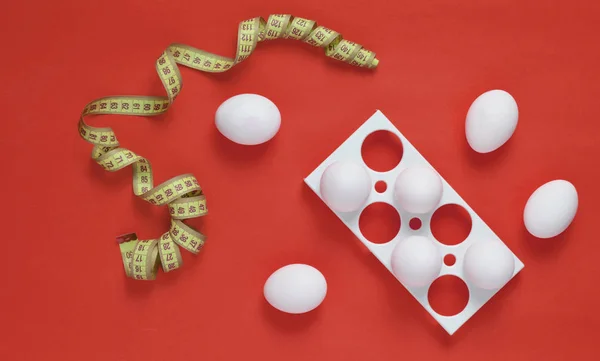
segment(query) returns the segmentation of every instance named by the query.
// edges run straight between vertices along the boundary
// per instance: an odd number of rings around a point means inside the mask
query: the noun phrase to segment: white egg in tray
[[[449,334],[453,334],[525,266],[513,253],[389,120],[378,110],[305,179],[306,183],[356,236],[399,281]],[[362,144],[369,135],[380,130],[388,131],[398,136],[404,148],[401,162],[392,170],[385,172],[374,171],[365,165],[361,153]],[[384,202],[394,207],[400,215],[401,225],[399,232],[391,241],[383,244],[372,243],[360,232],[359,219],[362,211],[372,203]],[[468,212],[472,222],[471,232],[461,244],[447,245],[436,240],[430,229],[430,220],[436,209],[449,204],[457,204]],[[428,292],[435,279],[446,275],[453,275],[463,280],[469,289],[469,299],[465,308],[454,316],[441,315],[432,308],[428,299]],[[422,227],[416,231],[409,227],[409,220],[416,217],[422,221]],[[383,181],[389,186],[382,194],[373,190],[377,181]],[[371,191],[364,193],[365,176],[356,168],[357,164],[368,172],[367,182]],[[443,258],[447,255],[453,255],[457,261],[451,265],[443,264]],[[348,192],[350,199],[344,202],[343,192]],[[345,173],[353,176],[344,178]],[[439,186],[441,180],[441,196]]]

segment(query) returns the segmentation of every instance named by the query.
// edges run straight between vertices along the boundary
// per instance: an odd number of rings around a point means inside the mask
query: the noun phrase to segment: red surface
[[[286,2],[272,0],[239,2],[199,1],[7,1],[0,12],[0,31],[5,43],[1,59],[3,119],[1,140],[3,216],[2,277],[0,289],[0,360],[286,360],[599,360],[600,325],[598,279],[598,156],[600,152],[600,46],[600,9],[597,1],[364,1]],[[525,270],[451,338],[301,181],[377,109],[381,109],[526,264]],[[94,124],[111,124],[123,145],[152,160],[158,182],[188,171],[197,176],[208,197],[210,216],[196,223],[210,237],[200,256],[184,254],[185,268],[147,284],[125,279],[114,236],[133,230],[142,238],[158,237],[169,225],[166,211],[147,204],[131,195],[130,170],[109,175],[89,159],[91,147],[76,135],[77,115],[88,100],[111,94],[162,94],[152,63],[170,42],[181,42],[231,56],[239,20],[283,12],[313,19],[376,51],[382,62],[376,72],[362,71],[324,57],[320,50],[289,40],[262,44],[248,61],[225,75],[209,75],[183,69],[185,88],[168,115],[157,119],[104,117]],[[221,137],[213,125],[213,114],[222,100],[244,91],[266,95],[279,106],[283,119],[281,131],[270,144],[253,148],[238,147]],[[508,89],[520,104],[520,123],[509,144],[494,154],[478,156],[466,146],[463,122],[470,103],[482,92],[494,88]],[[262,298],[262,285],[272,271],[293,261],[313,264],[326,275],[330,288],[324,304],[312,314],[291,317],[272,310]],[[522,224],[522,210],[531,191],[555,177],[572,180],[580,194],[580,209],[570,229],[557,239],[541,241],[528,236]]]

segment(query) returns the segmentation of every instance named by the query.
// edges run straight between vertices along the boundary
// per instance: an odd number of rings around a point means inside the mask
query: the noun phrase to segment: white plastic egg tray
[[[410,214],[395,204],[393,197],[393,186],[399,173],[408,167],[417,166],[427,166],[434,169],[409,141],[403,135],[381,112],[377,111],[305,179],[305,183],[323,200],[320,191],[320,179],[326,168],[334,162],[344,160],[364,164],[361,153],[362,144],[366,137],[374,132],[382,130],[388,131],[398,136],[402,142],[403,154],[401,161],[395,168],[387,172],[377,172],[365,165],[369,171],[373,184],[372,190],[364,207],[355,212],[344,213],[334,212],[340,219],[391,273],[391,255],[394,248],[399,241],[411,235],[423,235],[433,240],[443,256],[451,253],[457,259],[451,267],[444,264],[438,277],[446,275],[454,275],[463,280],[469,289],[469,299],[465,308],[458,314],[451,316],[439,315],[430,305],[428,299],[429,286],[418,288],[403,285],[445,330],[451,335],[479,310],[498,290],[487,290],[479,288],[469,283],[463,274],[463,265],[464,255],[468,247],[474,243],[496,239],[506,246],[499,238],[457,193],[441,176],[443,185],[443,196],[437,208],[449,204],[461,205],[470,215],[472,222],[471,232],[462,243],[455,245],[445,245],[436,240],[430,229],[430,220],[435,211],[428,214]],[[369,205],[378,202],[384,202],[394,207],[400,215],[401,225],[399,232],[390,242],[383,244],[372,243],[364,237],[359,228],[359,218],[362,211]],[[421,220],[422,225],[417,231],[409,228],[409,220],[416,217]],[[515,269],[511,279],[524,268],[524,264],[509,250],[515,258]],[[384,181],[388,188],[382,193],[374,192],[374,186],[377,181]]]

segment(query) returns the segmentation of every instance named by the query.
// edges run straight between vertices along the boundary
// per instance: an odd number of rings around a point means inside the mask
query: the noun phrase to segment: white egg
[[[281,268],[276,271],[267,279],[263,290],[265,299],[275,308],[283,312],[294,314],[306,313],[314,309],[320,305],[326,296],[327,288],[327,283],[322,273],[314,267],[304,264],[291,264]]]
[[[215,119],[216,126],[221,133],[227,138],[236,143],[244,145],[255,145],[263,143],[273,138],[280,128],[281,120],[281,115],[276,105],[271,101],[265,97],[255,94],[242,94],[231,97],[220,105],[216,112]]]
[[[404,170],[397,177],[394,187],[394,198],[402,208],[411,213],[423,214],[433,211],[439,203],[441,199],[443,191],[443,187],[441,179],[437,172],[430,167],[420,166],[418,167],[411,167]]]
[[[424,287],[430,285],[439,275],[442,265],[442,256],[433,241],[426,237],[422,236],[410,236],[397,244],[392,253],[391,258],[391,265],[394,275],[405,285],[411,287]]]
[[[467,141],[473,150],[480,153],[486,153],[494,151],[507,142],[514,132],[516,128],[518,120],[518,109],[517,104],[513,97],[505,91],[501,90],[492,90],[482,94],[473,102],[468,111],[466,118],[466,124],[465,128]]]
[[[363,165],[349,161],[336,161],[326,168],[321,178],[320,185],[320,192],[325,202],[336,212],[353,212],[359,210],[366,202],[372,189],[372,181],[367,170]]]
[[[514,273],[515,265],[514,257],[506,246],[497,241],[489,241],[483,240],[475,243],[468,248],[465,254],[464,259],[463,268],[466,280],[477,287],[484,289],[491,290],[498,289],[508,282]]]
[[[527,229],[531,234],[539,238],[550,238],[558,235],[564,231],[570,225],[576,214],[578,206],[578,195],[576,189],[573,184],[565,180],[554,180],[543,185],[533,192],[526,204],[524,211],[524,222]]]

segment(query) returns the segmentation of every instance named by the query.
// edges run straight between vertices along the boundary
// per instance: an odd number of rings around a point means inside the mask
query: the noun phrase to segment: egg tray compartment
[[[496,240],[506,247],[501,240],[442,177],[443,195],[437,208],[450,204],[462,206],[470,215],[472,222],[471,232],[462,243],[455,245],[445,245],[436,240],[431,231],[430,226],[431,217],[435,211],[427,214],[412,214],[399,207],[393,199],[393,186],[399,173],[408,167],[419,166],[427,166],[435,170],[417,150],[389,120],[378,110],[305,179],[305,183],[323,200],[320,191],[320,179],[327,166],[337,161],[352,161],[364,165],[369,172],[373,184],[366,204],[356,212],[343,213],[332,210],[340,219],[392,274],[391,261],[392,251],[399,241],[411,235],[420,235],[429,237],[438,248],[443,258],[447,254],[455,255],[456,262],[450,266],[443,263],[439,276],[452,275],[461,278],[468,287],[469,299],[465,308],[456,315],[448,316],[438,314],[431,306],[428,299],[428,294],[431,284],[425,287],[417,288],[402,284],[445,330],[451,335],[456,331],[500,290],[486,290],[469,283],[463,273],[464,255],[469,246],[477,242],[492,241]],[[378,172],[371,169],[364,163],[361,153],[362,144],[368,135],[381,130],[391,132],[400,138],[403,148],[403,157],[395,168],[386,172]],[[359,228],[359,218],[363,210],[371,204],[383,202],[394,207],[400,215],[401,225],[399,232],[391,241],[384,244],[373,243],[364,237]],[[507,248],[515,259],[515,269],[511,279],[524,268],[524,264]],[[383,193],[374,192],[374,186],[377,181],[384,181],[389,186]],[[416,217],[423,223],[417,231],[409,228],[409,220]]]

